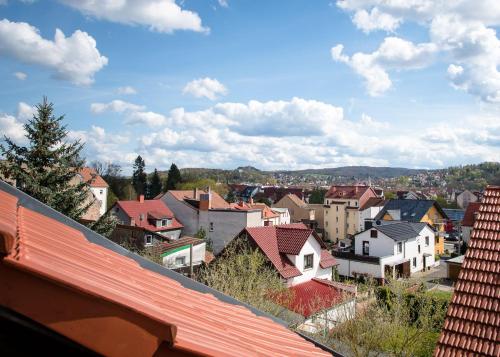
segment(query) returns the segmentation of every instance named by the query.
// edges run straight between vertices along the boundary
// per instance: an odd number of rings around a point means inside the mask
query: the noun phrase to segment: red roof
[[[312,279],[312,280],[293,286],[289,288],[290,294],[288,301],[281,301],[280,304],[293,311],[307,318],[319,311],[330,308],[343,300],[343,295],[341,290],[330,285],[327,280],[317,279]]]
[[[155,232],[158,231],[164,231],[169,230],[180,229],[184,226],[179,222],[178,222],[171,210],[167,207],[163,201],[158,199],[154,199],[152,200],[145,200],[141,202],[137,200],[117,201],[116,204],[128,217],[134,220],[136,226]],[[169,226],[157,227],[155,221],[164,218],[172,219],[172,224]]]
[[[194,200],[200,200],[200,194],[204,194],[208,193],[202,190],[197,190],[196,198],[194,194],[194,190],[170,190],[166,193],[170,193],[175,198],[180,201],[189,200],[189,199]],[[211,197],[212,195],[211,204],[211,209],[229,209],[230,207],[229,203],[224,200],[217,192],[211,191]]]
[[[464,216],[462,222],[462,226],[464,226],[473,227],[475,219],[475,215],[479,210],[480,206],[480,202],[471,202],[467,207],[466,212],[465,210]]]
[[[242,202],[243,201],[235,203],[230,203],[230,207],[233,209],[246,211],[251,210],[261,210],[262,212],[262,218],[265,219],[274,218],[279,217],[279,214],[273,211],[270,207],[263,203],[250,203]]]
[[[337,265],[337,263],[335,259],[326,249],[322,249],[321,251],[320,262],[320,267],[324,269]]]
[[[325,196],[326,198],[347,199],[359,199],[366,191],[371,189],[371,186],[353,185],[335,185],[331,186]]]
[[[369,208],[378,206],[382,206],[385,204],[385,200],[383,198],[377,197],[370,197],[361,205],[360,210],[364,210]]]
[[[469,245],[464,258],[443,328],[435,352],[435,356],[462,356],[469,355],[500,356],[500,186],[488,186],[485,192],[480,205],[479,212],[474,224]]]
[[[126,251],[71,220],[0,182],[0,253],[0,284],[10,286],[0,294],[0,304],[39,323],[89,349],[103,355],[203,355],[223,356],[290,355],[330,355],[270,318],[255,315],[248,307],[223,301],[215,296],[219,293],[199,284]],[[46,304],[49,297],[54,299],[58,304]]]
[[[93,168],[87,167],[83,167],[79,172],[82,176],[84,181],[86,182],[90,182],[89,186],[93,187],[98,188],[105,188],[109,187],[108,185],[101,176],[97,174],[97,173]]]
[[[294,264],[288,259],[287,254],[292,255],[298,255],[308,238],[312,235],[314,236],[322,248],[325,248],[324,244],[321,239],[302,223],[293,224],[261,227],[247,227],[245,230],[250,238],[254,241],[271,262],[283,278],[287,279],[301,275],[300,271],[296,268]],[[335,264],[335,260],[325,249],[321,254],[321,261],[326,268]],[[331,265],[333,259],[333,264]]]

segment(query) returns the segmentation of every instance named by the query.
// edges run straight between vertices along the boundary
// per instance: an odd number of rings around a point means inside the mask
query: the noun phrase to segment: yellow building
[[[377,197],[375,191],[369,186],[362,186],[358,185],[350,186],[339,185],[332,186],[326,194],[323,208],[324,210],[324,228],[325,232],[324,239],[334,242],[354,235],[362,229],[360,222],[360,208],[372,197]]]
[[[433,200],[396,199],[394,200],[389,200],[384,207],[375,218],[375,220],[396,220],[427,223],[435,229],[435,254],[444,254],[444,226],[445,222],[448,218],[445,213],[437,202]]]

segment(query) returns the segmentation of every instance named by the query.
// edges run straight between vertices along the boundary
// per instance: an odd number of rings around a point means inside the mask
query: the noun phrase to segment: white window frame
[[[177,256],[175,259],[175,265],[178,266],[185,266],[186,264],[186,257],[184,256]],[[179,264],[178,261],[180,260],[182,263]]]
[[[304,256],[304,270],[309,270],[313,269],[314,265],[314,254],[307,254],[305,255]],[[306,266],[307,259],[310,257],[311,259],[311,264],[310,266]]]
[[[403,244],[402,242],[398,242],[397,245],[397,251],[398,253],[402,253],[403,251]]]
[[[145,246],[149,246],[153,245],[153,238],[152,234],[146,234],[145,237]],[[149,244],[148,242],[148,237],[150,240]]]

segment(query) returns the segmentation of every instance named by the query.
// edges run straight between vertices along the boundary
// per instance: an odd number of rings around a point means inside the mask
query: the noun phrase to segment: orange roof
[[[183,201],[187,199],[198,200],[200,199],[200,194],[204,194],[208,193],[202,190],[197,190],[196,198],[194,195],[194,190],[169,190],[168,192],[172,194],[178,201]],[[212,198],[211,207],[213,209],[226,209],[230,208],[229,203],[224,200],[217,192],[211,191]]]
[[[10,287],[0,295],[0,304],[32,319],[92,350],[104,355],[152,355],[159,351],[161,355],[176,351],[198,355],[234,356],[277,355],[306,355],[317,356],[329,354],[285,327],[278,320],[207,287],[153,263],[124,249],[6,184],[0,181],[0,251],[5,252],[0,261],[0,285]],[[47,304],[48,299],[56,303]]]
[[[89,167],[83,167],[79,172],[82,176],[84,181],[86,182],[90,182],[90,186],[92,187],[101,188],[105,188],[109,187],[108,185],[100,175],[98,175],[94,169]]]
[[[333,185],[328,191],[324,197],[330,198],[343,199],[359,199],[367,190],[371,189],[370,186],[353,185],[347,186],[349,185]]]
[[[285,197],[288,197],[291,201],[297,205],[297,206],[302,207],[306,205],[307,204],[296,195],[292,193],[285,195],[282,199]]]
[[[469,245],[464,258],[442,331],[434,355],[440,357],[451,356],[500,356],[500,195],[500,186],[489,186],[485,191],[473,228]]]
[[[475,215],[479,210],[480,206],[480,202],[471,202],[467,207],[466,212],[465,210],[464,216],[462,222],[462,226],[464,226],[473,227],[475,219]]]
[[[237,203],[230,203],[230,207],[237,210],[261,210],[262,212],[262,219],[276,218],[280,216],[279,213],[274,212],[271,208],[264,203],[253,203],[239,202]]]

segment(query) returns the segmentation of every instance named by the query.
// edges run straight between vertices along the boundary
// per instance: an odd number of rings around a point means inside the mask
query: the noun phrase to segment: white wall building
[[[183,233],[190,236],[194,236],[200,228],[204,228],[208,239],[212,240],[213,249],[216,254],[222,250],[234,237],[246,227],[257,227],[263,225],[262,217],[262,211],[258,209],[252,210],[237,210],[232,208],[221,196],[214,192],[207,192],[195,189],[196,190],[174,190],[166,192],[160,199],[171,209],[177,219],[181,222],[184,227]]]
[[[273,207],[272,210],[278,213],[280,217],[279,218],[279,223],[277,224],[281,225],[290,224],[291,222],[290,214],[288,210],[288,208],[285,208]]]
[[[361,276],[369,276],[379,279],[402,276],[409,276],[414,273],[429,269],[434,266],[434,230],[425,223],[399,222],[392,221],[383,223],[355,235],[354,240],[354,253],[334,252],[338,264],[338,271],[340,275],[352,277]]]

